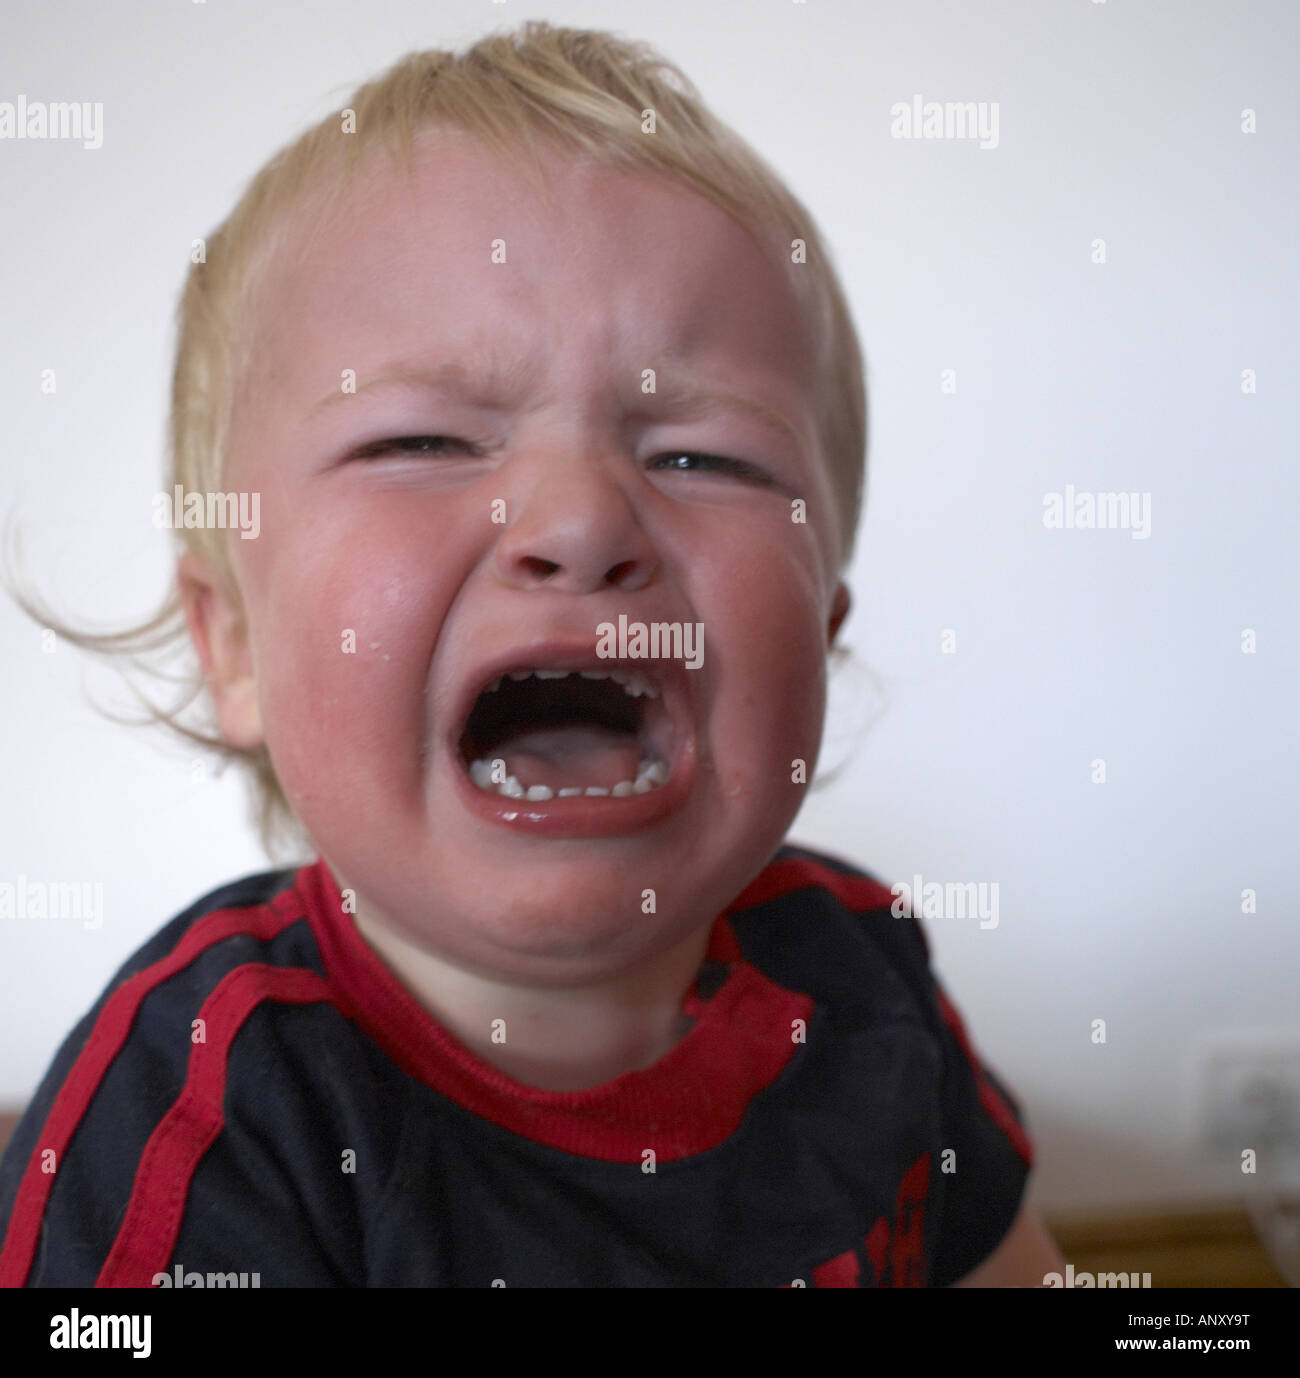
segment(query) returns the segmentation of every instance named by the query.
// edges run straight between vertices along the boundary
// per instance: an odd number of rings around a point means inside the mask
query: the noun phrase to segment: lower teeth
[[[611,788],[567,786],[556,791],[545,785],[534,785],[525,789],[513,774],[498,783],[493,780],[494,767],[499,772],[504,771],[504,762],[499,759],[493,761],[480,759],[473,762],[469,769],[470,776],[481,790],[514,798],[525,798],[531,801],[542,801],[557,797],[571,797],[581,795],[596,797],[606,796],[623,797],[646,793],[661,786],[670,777],[668,768],[663,762],[644,759],[638,764],[637,779],[620,781]]]

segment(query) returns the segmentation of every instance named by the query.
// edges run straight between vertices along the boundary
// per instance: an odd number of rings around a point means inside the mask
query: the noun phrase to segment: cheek
[[[268,582],[255,632],[258,689],[268,749],[290,802],[308,805],[326,783],[343,782],[352,801],[363,806],[377,790],[370,780],[384,778],[389,788],[418,787],[429,666],[450,586],[431,571],[428,546],[388,541],[364,545],[354,540],[328,543],[347,556],[333,559],[320,549],[295,560],[282,560]]]
[[[710,628],[706,623],[706,663],[718,676],[718,705],[722,710],[716,738],[720,786],[728,796],[751,790],[769,798],[778,811],[799,800],[813,771],[823,723],[826,694],[826,620],[820,572],[797,540],[789,545],[775,544],[746,561],[735,561],[728,572],[729,597],[721,600],[709,662]],[[796,761],[804,761],[805,781],[798,783]]]

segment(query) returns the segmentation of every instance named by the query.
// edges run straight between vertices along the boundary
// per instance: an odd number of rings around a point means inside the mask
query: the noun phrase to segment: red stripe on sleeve
[[[44,1214],[57,1174],[42,1172],[42,1153],[53,1149],[57,1166],[115,1057],[126,1043],[140,1007],[150,992],[188,965],[207,948],[243,932],[267,941],[303,917],[301,899],[292,886],[264,905],[215,911],[196,921],[169,955],[126,980],[107,1000],[81,1052],[57,1094],[15,1198],[7,1236],[0,1252],[0,1287],[24,1287],[35,1256]]]
[[[961,1048],[972,1070],[976,1083],[979,1101],[984,1110],[1006,1135],[1019,1155],[1028,1167],[1033,1165],[1033,1150],[1031,1141],[1006,1102],[990,1082],[969,1040],[960,1016],[945,994],[936,984],[936,993],[942,1017]]]
[[[229,973],[208,997],[197,1017],[206,1021],[207,1041],[192,1046],[184,1089],[152,1135],[142,1154],[122,1225],[96,1282],[96,1287],[149,1287],[157,1274],[167,1269],[181,1225],[192,1178],[201,1160],[224,1126],[224,1097],[230,1047],[247,1017],[264,1000],[303,1005],[332,999],[329,987],[321,977],[305,969],[246,964]]]

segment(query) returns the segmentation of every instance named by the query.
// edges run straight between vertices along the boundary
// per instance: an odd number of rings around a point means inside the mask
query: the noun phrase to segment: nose
[[[506,499],[506,529],[499,538],[495,554],[496,576],[505,585],[521,589],[543,586],[556,591],[587,593],[611,588],[633,593],[650,583],[659,567],[654,549],[638,515],[632,472],[619,473],[626,460],[592,452],[575,443],[563,447],[551,446],[530,455],[528,464],[515,470],[516,481]]]

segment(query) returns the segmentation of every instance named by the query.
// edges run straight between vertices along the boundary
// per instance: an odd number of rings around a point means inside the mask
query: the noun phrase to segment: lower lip
[[[512,798],[481,789],[471,780],[456,751],[452,753],[452,770],[458,781],[458,790],[468,810],[481,820],[536,835],[559,837],[589,837],[612,836],[636,832],[659,821],[682,808],[690,794],[696,767],[696,745],[693,736],[680,746],[672,760],[669,780],[644,794],[624,796],[556,796],[547,801]]]

